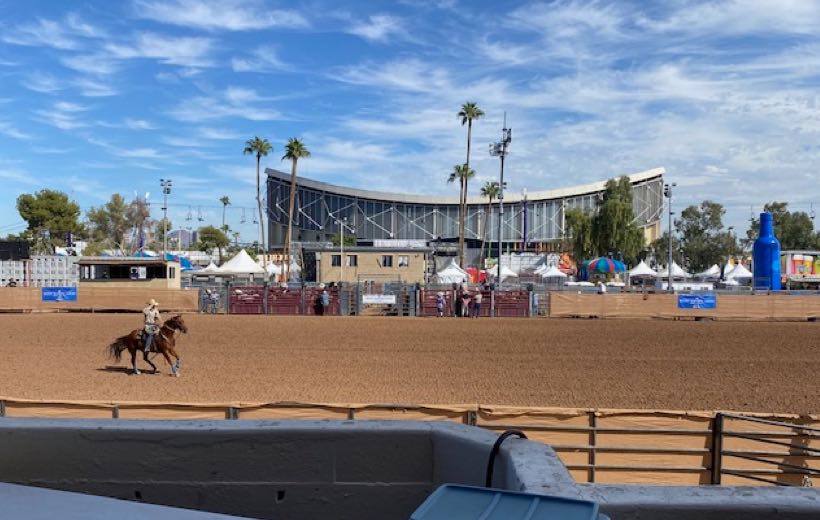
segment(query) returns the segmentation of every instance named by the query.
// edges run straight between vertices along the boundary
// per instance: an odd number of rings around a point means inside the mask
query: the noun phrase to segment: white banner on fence
[[[396,295],[382,294],[363,294],[362,297],[362,304],[396,304]]]

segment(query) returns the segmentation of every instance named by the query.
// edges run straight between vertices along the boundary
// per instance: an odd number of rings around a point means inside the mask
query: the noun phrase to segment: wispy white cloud
[[[201,127],[196,130],[197,135],[201,138],[215,140],[232,140],[241,139],[242,135],[237,132],[229,129],[206,127]]]
[[[19,139],[23,140],[32,138],[32,136],[18,129],[15,125],[10,122],[0,120],[0,135],[4,135],[15,139]]]
[[[53,126],[62,130],[72,130],[89,126],[87,122],[79,119],[78,114],[86,111],[89,107],[70,102],[60,101],[54,103],[50,109],[43,109],[35,111],[36,119],[41,122]]]
[[[124,122],[126,127],[130,129],[137,130],[150,130],[158,128],[149,121],[141,119],[126,118]]]
[[[65,88],[65,84],[60,80],[49,74],[36,71],[27,76],[21,83],[24,87],[35,92],[48,93],[59,91]]]
[[[62,50],[74,50],[79,49],[85,44],[80,38],[98,38],[104,35],[103,31],[85,22],[77,14],[68,14],[62,22],[43,18],[38,18],[36,22],[24,23],[3,31],[2,40],[7,43],[26,46],[37,46],[50,47]]]
[[[184,100],[168,113],[177,120],[194,122],[229,117],[240,118],[255,121],[266,121],[282,119],[282,114],[260,103],[265,100],[259,96],[255,90],[241,87],[228,87],[228,88],[211,96],[199,96]]]
[[[236,72],[254,72],[258,73],[275,72],[289,70],[291,67],[280,59],[277,49],[271,46],[263,46],[254,50],[251,56],[243,57],[235,57],[231,59],[231,63],[232,69]]]
[[[407,35],[401,19],[395,16],[384,14],[370,15],[366,21],[360,21],[355,23],[345,31],[349,33],[356,35],[370,41],[383,42],[387,41],[392,36],[398,36]]]
[[[143,159],[166,160],[169,156],[152,147],[138,147],[132,148],[117,146],[105,140],[94,137],[89,137],[87,141],[106,150],[112,155],[123,158],[136,159]],[[143,162],[133,162],[138,167],[148,169],[157,169],[155,164]]]
[[[298,11],[286,9],[269,9],[260,0],[226,0],[216,3],[199,0],[136,0],[134,4],[137,16],[167,24],[211,30],[241,31],[267,29],[276,27],[289,28],[304,28],[310,24]]]
[[[106,54],[99,53],[97,54],[63,56],[59,59],[62,65],[76,71],[97,76],[105,76],[115,73],[119,68],[117,63]]]
[[[104,47],[114,58],[127,59],[140,58],[155,59],[162,63],[195,68],[212,66],[213,63],[209,56],[213,47],[213,40],[209,38],[197,37],[173,37],[154,33],[147,32],[138,34],[132,44],[109,43]]]
[[[72,85],[79,89],[81,94],[86,97],[103,97],[114,96],[118,94],[118,90],[111,85],[100,81],[85,77],[80,77],[73,81]]]

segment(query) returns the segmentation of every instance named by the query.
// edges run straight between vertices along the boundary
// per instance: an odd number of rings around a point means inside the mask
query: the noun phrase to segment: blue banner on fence
[[[42,287],[42,301],[47,302],[77,301],[77,288],[73,287]]]
[[[716,309],[716,295],[712,294],[680,294],[678,297],[678,309]]]

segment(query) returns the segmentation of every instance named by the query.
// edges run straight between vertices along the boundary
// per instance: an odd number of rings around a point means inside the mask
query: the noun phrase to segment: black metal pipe
[[[501,444],[508,438],[512,436],[516,436],[523,439],[527,439],[526,434],[519,430],[508,430],[501,434],[495,442],[490,453],[487,468],[485,483],[485,487],[490,488],[492,487],[493,476],[495,459],[500,449]]]

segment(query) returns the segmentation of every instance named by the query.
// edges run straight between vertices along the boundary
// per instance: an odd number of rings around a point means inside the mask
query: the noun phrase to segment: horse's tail
[[[113,358],[116,362],[120,362],[122,351],[127,348],[125,341],[128,337],[127,335],[118,338],[108,346],[107,350],[109,357]]]

